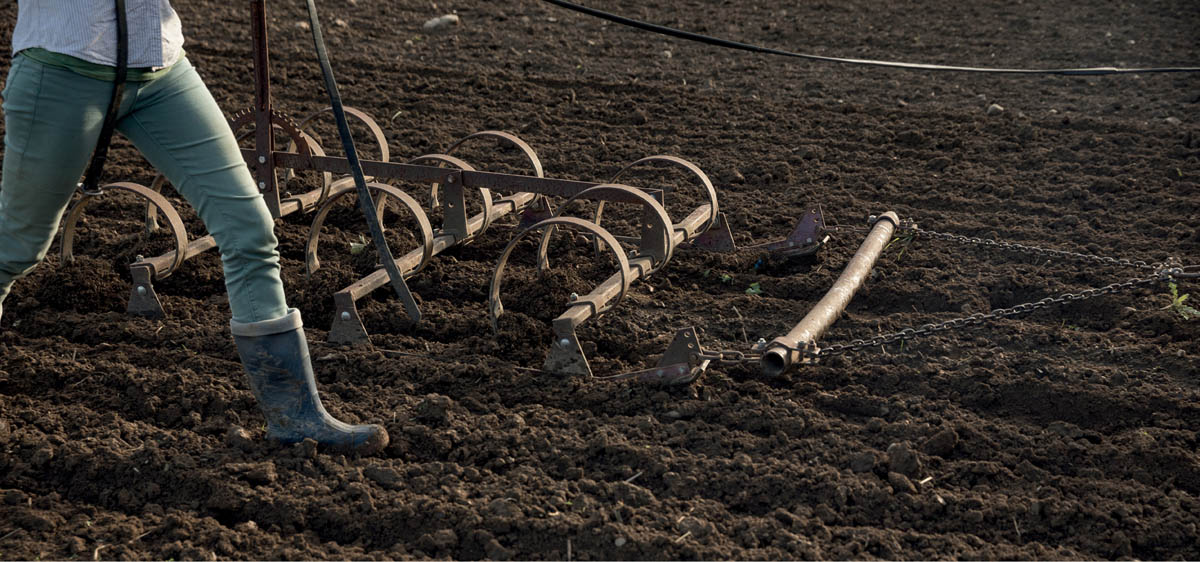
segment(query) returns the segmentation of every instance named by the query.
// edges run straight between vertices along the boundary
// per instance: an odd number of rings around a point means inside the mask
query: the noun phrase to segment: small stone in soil
[[[917,491],[915,486],[907,476],[896,472],[889,472],[888,476],[888,480],[892,487],[894,492],[898,494],[906,493],[909,494],[916,494]]]
[[[927,161],[927,168],[932,171],[940,172],[946,169],[952,162],[951,158],[943,157],[938,157]]]
[[[959,439],[957,433],[952,429],[943,429],[932,436],[923,444],[922,448],[925,453],[941,457],[945,457],[949,455],[957,445]]]
[[[230,447],[246,452],[251,451],[254,447],[253,439],[249,432],[240,426],[232,426],[225,435],[225,444]]]
[[[921,471],[921,463],[915,451],[905,443],[893,443],[888,447],[887,451],[889,458],[889,470],[895,472],[912,477],[918,476]]]
[[[866,451],[856,454],[850,461],[850,467],[854,473],[863,473],[871,471],[875,466],[877,459],[876,454],[872,451]]]
[[[446,29],[452,26],[460,24],[460,17],[456,14],[448,14],[439,17],[433,18],[425,22],[422,27],[424,31],[438,31]]]

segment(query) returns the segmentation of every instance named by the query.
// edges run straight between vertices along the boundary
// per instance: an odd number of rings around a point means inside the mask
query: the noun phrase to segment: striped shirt
[[[13,34],[11,51],[15,54],[28,48],[40,48],[105,66],[116,66],[117,26],[114,0],[18,0],[18,19]],[[159,68],[171,66],[181,58],[184,40],[180,21],[168,0],[125,0],[129,47],[128,67],[133,68]]]

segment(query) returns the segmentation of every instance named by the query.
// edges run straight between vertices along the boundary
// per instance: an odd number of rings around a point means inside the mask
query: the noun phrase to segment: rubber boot
[[[231,322],[231,330],[252,390],[267,421],[267,438],[282,443],[294,443],[310,438],[332,451],[350,454],[369,455],[382,450],[390,441],[385,429],[378,425],[350,425],[335,419],[327,413],[319,399],[300,312],[292,308],[286,316],[274,320],[252,323]]]

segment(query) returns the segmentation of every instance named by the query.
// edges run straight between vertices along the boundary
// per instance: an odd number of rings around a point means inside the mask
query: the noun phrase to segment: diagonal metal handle
[[[370,231],[372,239],[384,268],[388,274],[391,286],[404,304],[409,317],[414,323],[420,321],[421,313],[397,265],[384,236],[374,201],[367,186],[364,174],[358,157],[326,49],[314,0],[306,0],[312,34],[318,60],[320,64],[331,107],[337,123],[339,133],[358,195],[359,204]]]

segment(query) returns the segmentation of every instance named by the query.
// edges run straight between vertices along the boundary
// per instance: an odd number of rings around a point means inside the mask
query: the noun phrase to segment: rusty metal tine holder
[[[843,312],[854,295],[869,275],[875,263],[901,222],[895,212],[887,212],[875,218],[866,238],[834,284],[826,294],[788,334],[776,338],[767,344],[761,359],[760,371],[769,376],[779,376],[792,365],[802,360],[805,351],[817,351],[816,342]]]

